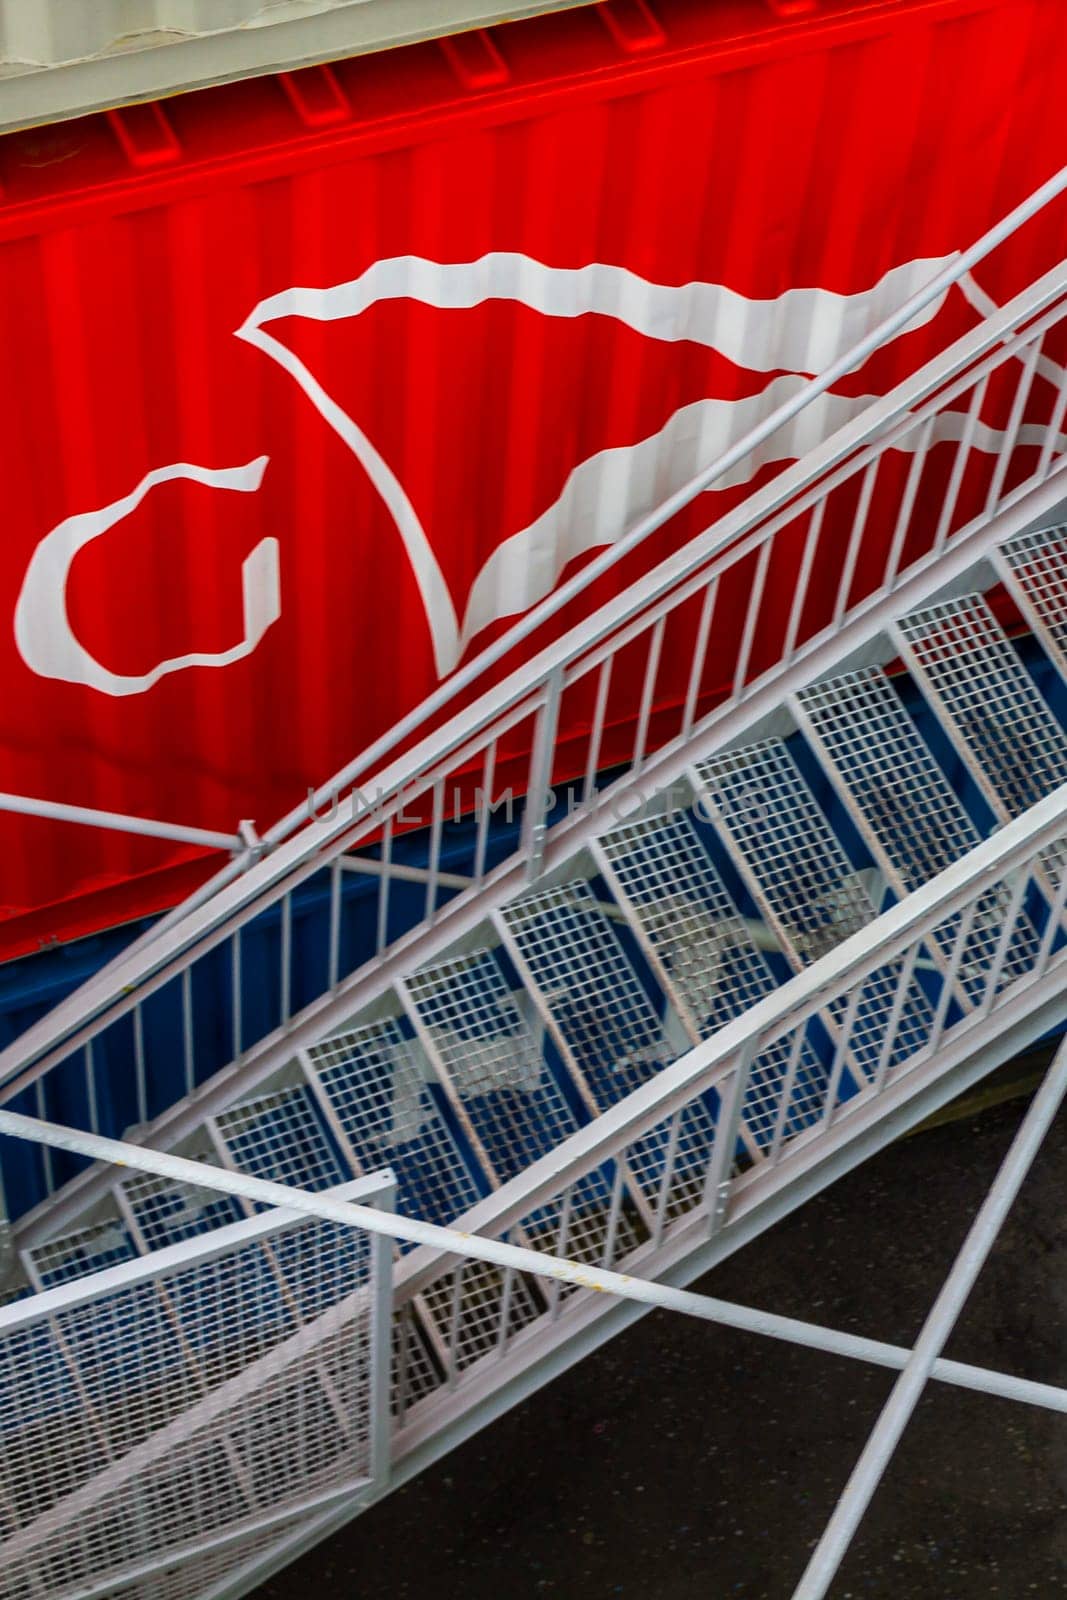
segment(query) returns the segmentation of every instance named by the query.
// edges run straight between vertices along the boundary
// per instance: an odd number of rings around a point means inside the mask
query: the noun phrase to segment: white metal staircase
[[[1063,372],[1067,269],[1062,265],[600,612],[371,773],[376,803],[307,822],[164,927],[0,1057],[0,1103],[42,1115],[79,1105],[87,1133],[149,1073],[153,1007],[171,998],[190,1092],[131,1137],[212,1167],[313,1192],[393,1200],[378,1172],[391,1169],[398,1215],[665,1283],[682,1284],[1028,1042],[1067,1022],[1067,734],[1067,445]],[[33,1600],[95,1595],[235,1595],[586,1352],[638,1313],[630,1303],[427,1243],[394,1251],[336,1223],[259,1210],[257,1200],[96,1163],[67,1178],[46,1170],[47,1197],[13,1226],[20,1267],[0,1319],[0,1594]],[[480,823],[465,875],[442,870],[442,840],[456,790],[499,796],[493,775],[533,727],[519,839],[503,845]],[[294,917],[300,885],[325,872],[334,896],[325,982],[298,1008]],[[242,1014],[242,943],[266,927],[277,944],[277,992],[255,1037]],[[232,976],[233,1060],[205,1074],[198,988],[221,969]],[[636,651],[644,667],[627,753],[597,793],[617,674]],[[345,962],[343,877],[355,871],[376,882],[376,948],[369,959]],[[714,694],[704,667],[716,628],[737,634],[730,688]],[[424,860],[394,860],[405,807],[428,805]],[[776,562],[796,575],[788,615],[768,619],[761,602]],[[578,756],[556,745],[561,704],[587,706],[587,736]],[[687,678],[665,724],[656,702],[657,675],[683,659]],[[985,597],[1002,584],[1030,632],[1010,639]],[[840,577],[828,599],[814,578],[829,562]],[[400,889],[421,903],[396,932]]]

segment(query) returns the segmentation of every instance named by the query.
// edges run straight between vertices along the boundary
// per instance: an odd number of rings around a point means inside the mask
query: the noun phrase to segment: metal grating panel
[[[697,771],[721,817],[724,830],[755,873],[766,908],[779,923],[800,963],[809,964],[875,920],[876,911],[858,873],[854,870],[811,794],[784,743],[772,739],[702,762]]]
[[[623,824],[601,841],[616,877],[644,931],[703,1038],[707,1038],[778,987],[772,969],[737,910],[687,815],[680,814]],[[788,1048],[778,1044],[762,1054],[754,1064],[744,1108],[744,1122],[761,1141],[774,1130],[782,1078],[788,1068]],[[795,1077],[788,1131],[796,1131],[818,1115],[825,1086],[826,1069],[809,1046],[805,1044]]]
[[[853,869],[782,740],[770,740],[713,758],[697,768],[708,799],[717,810],[717,823],[750,889],[768,917],[778,922],[797,968],[813,962],[874,921],[876,911],[858,873]],[[894,962],[870,975],[863,986],[847,1042],[852,1061],[865,1075],[876,1068],[901,977],[902,963]],[[925,1044],[932,1019],[931,1006],[917,984],[911,984],[896,1033],[892,1061],[897,1066]],[[846,1003],[838,1001],[828,1012],[835,1029],[846,1015]]]
[[[451,1221],[479,1199],[479,1189],[436,1100],[438,1088],[416,1048],[404,1036],[394,1018],[338,1033],[309,1050],[308,1058],[338,1118],[354,1154],[366,1172],[391,1165],[397,1179],[397,1208],[403,1213],[441,1222]]]
[[[541,1314],[542,1306],[530,1282],[523,1275],[511,1274],[487,1262],[468,1260],[446,1276],[430,1284],[424,1292],[424,1302],[436,1324],[444,1345],[450,1377],[481,1357],[497,1350],[503,1338],[509,1338]]]
[[[526,895],[504,908],[503,916],[543,996],[558,1023],[577,1064],[602,1106],[612,1105],[671,1061],[680,1053],[670,1047],[663,1028],[609,920],[598,907],[590,884],[580,881]]]
[[[219,1547],[203,1549],[193,1555],[185,1554],[176,1561],[170,1561],[144,1577],[117,1584],[112,1592],[117,1600],[176,1600],[212,1600],[226,1581],[252,1560],[265,1561],[275,1545],[292,1534],[300,1525],[296,1517],[281,1524],[252,1531]]]
[[[673,1048],[614,930],[587,882],[575,881],[560,888],[532,892],[503,909],[505,921],[580,1070],[601,1109],[612,1106],[681,1053]],[[693,1172],[693,1184],[699,1187],[714,1138],[715,1100],[696,1101],[686,1108],[676,1153],[677,1167]],[[671,1132],[665,1123],[632,1148],[632,1166],[646,1193],[654,1193],[659,1183]]]
[[[876,667],[813,684],[797,696],[867,824],[907,887],[913,891],[980,842],[980,836],[905,709],[887,675]]]
[[[883,849],[905,892],[914,891],[979,844],[981,837],[905,709],[892,683],[880,668],[874,667],[809,686],[797,697],[864,822]],[[980,992],[996,954],[1009,894],[998,888],[979,907],[961,961],[960,978],[970,992]],[[1005,959],[1008,976],[1030,969],[1038,938],[1027,918],[1020,918]],[[950,957],[959,927],[959,917],[946,921],[938,931],[937,946]]]
[[[27,1266],[40,1288],[50,1288],[133,1259],[137,1253],[120,1218],[104,1220],[49,1241],[25,1252]]]
[[[481,949],[461,958],[424,968],[407,980],[407,990],[451,1081],[454,1090],[487,1153],[495,1175],[501,1182],[517,1174],[576,1130],[578,1123],[547,1066],[539,1039],[517,1003],[490,949]]]
[[[228,1110],[217,1118],[217,1125],[236,1167],[257,1177],[315,1190],[340,1184],[352,1175],[345,1173],[323,1129],[309,1088],[299,1085],[254,1100]]]
[[[977,594],[915,613],[900,623],[900,632],[911,648],[920,674],[927,680],[1008,813],[1013,818],[1044,797],[1067,778],[1067,738],[983,598]]]
[[[118,1185],[118,1191],[129,1208],[136,1228],[149,1251],[164,1248],[241,1219],[244,1213],[235,1198],[207,1189],[199,1189],[149,1174],[133,1174]],[[196,1143],[177,1152],[189,1158],[217,1166],[218,1160],[205,1134],[201,1133]]]
[[[1067,524],[1022,534],[1002,547],[1001,554],[1031,605],[1063,672],[1067,673]]]
[[[137,1276],[53,1308],[46,1317],[32,1303],[0,1332],[0,1406],[6,1446],[0,1457],[0,1503],[11,1510],[0,1549],[6,1593],[17,1596],[122,1591],[124,1578],[184,1553],[194,1562],[213,1544],[323,1488],[359,1488],[370,1469],[370,1299],[352,1292],[368,1282],[369,1250],[365,1234],[316,1219],[280,1223],[252,1239],[239,1228],[207,1257],[191,1256],[157,1275],[136,1264]],[[260,1297],[267,1254],[286,1261],[286,1316],[264,1315]],[[296,1308],[303,1303],[331,1316],[312,1330]],[[196,1594],[191,1586],[174,1585],[174,1594]]]
[[[397,1415],[402,1415],[414,1404],[440,1387],[441,1379],[436,1369],[423,1334],[409,1304],[395,1311],[393,1325],[391,1379],[390,1393],[392,1410]]]

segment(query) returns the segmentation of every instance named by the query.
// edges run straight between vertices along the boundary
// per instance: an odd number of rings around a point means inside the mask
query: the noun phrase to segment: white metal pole
[[[1014,1139],[1010,1149],[927,1318],[919,1338],[875,1426],[794,1594],[794,1600],[823,1600],[901,1436],[938,1361],[938,1357],[957,1320],[1067,1090],[1067,1046],[1062,1044]]]
[[[115,831],[185,843],[231,852],[245,852],[245,842],[239,834],[228,834],[200,828],[20,795],[0,792],[0,810],[52,820],[70,822]]]
[[[562,1258],[457,1230],[261,1179],[156,1150],[74,1130],[16,1113],[0,1111],[0,1133],[177,1181],[293,1212],[301,1212],[446,1252],[447,1256],[485,1260],[505,1268],[567,1282],[746,1332],[903,1371],[913,1354],[905,1348]],[[1014,1400],[1067,1414],[1067,1389],[940,1358],[933,1365],[930,1376],[955,1386]],[[83,1280],[73,1280],[42,1293],[33,1304],[57,1308],[81,1294]],[[7,1320],[25,1316],[26,1301],[0,1308],[0,1332]],[[112,1270],[121,1278],[128,1276],[129,1263]],[[380,1183],[388,1174],[371,1175],[365,1182]],[[97,1291],[108,1274],[91,1277]],[[203,1237],[185,1243],[203,1248]]]

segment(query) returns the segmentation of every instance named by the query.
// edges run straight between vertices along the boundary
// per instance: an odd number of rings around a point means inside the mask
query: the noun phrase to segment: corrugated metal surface
[[[1061,89],[1067,53],[1060,0],[911,0],[823,7],[789,22],[759,0],[662,0],[577,11],[473,35],[465,52],[425,44],[289,80],[261,79],[122,114],[12,135],[0,144],[0,333],[8,362],[1,429],[6,535],[0,555],[0,609],[17,624],[1,634],[0,788],[227,830],[244,816],[266,824],[431,689],[461,644],[457,626],[473,591],[482,623],[528,600],[566,558],[715,452],[723,424],[734,436],[887,308],[1067,160]],[[11,818],[0,824],[8,951],[162,902],[182,853],[149,843]],[[935,316],[851,377],[824,422],[842,420],[845,399],[883,390],[977,319],[957,290]],[[1063,210],[1034,223],[979,277],[999,301],[1062,254]],[[647,552],[648,560],[702,525],[742,484],[680,518]],[[642,470],[611,479],[603,453],[657,440]],[[272,300],[293,288],[356,284],[337,299]],[[536,529],[511,565],[493,553],[524,528]],[[675,293],[693,282],[730,291]]]
[[[101,109],[268,72],[293,69],[365,51],[377,50],[585,3],[589,0],[515,0],[506,7],[488,0],[0,0],[0,131],[84,114]]]

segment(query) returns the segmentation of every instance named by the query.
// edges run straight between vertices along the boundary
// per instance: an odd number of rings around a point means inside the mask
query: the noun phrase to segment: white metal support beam
[[[487,1261],[511,1271],[532,1274],[690,1316],[734,1329],[907,1372],[914,1353],[904,1348],[542,1252],[312,1192],[1,1110],[0,1133],[237,1197],[291,1213],[303,1213],[363,1229],[373,1235],[427,1245],[456,1257]],[[1067,1389],[944,1359],[935,1352],[926,1375],[951,1384],[1067,1414]],[[32,1301],[34,1314],[46,1315],[153,1268],[153,1258],[149,1257],[44,1291]],[[26,1301],[0,1308],[0,1328],[26,1317]],[[202,1237],[167,1248],[166,1260],[178,1261],[184,1252],[203,1248]],[[1063,1079],[1056,1105],[1067,1087],[1067,1045],[1058,1058]],[[391,1174],[374,1174],[360,1182],[377,1186]],[[156,1270],[163,1256],[156,1253]]]
[[[63,821],[120,832],[184,843],[245,855],[250,841],[244,836],[250,825],[241,823],[242,833],[230,834],[189,826],[9,793],[0,793],[0,810],[56,821]]]
[[[1067,1046],[1060,1049],[1019,1130],[924,1325],[919,1338],[875,1426],[794,1595],[794,1600],[823,1600],[894,1451],[937,1364],[940,1353],[948,1339],[1047,1132],[1067,1093]]]

